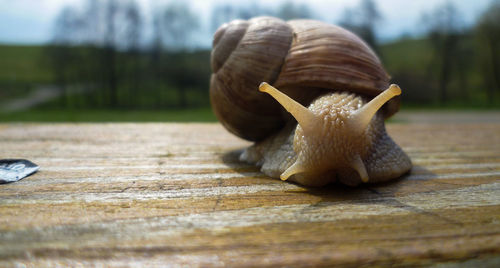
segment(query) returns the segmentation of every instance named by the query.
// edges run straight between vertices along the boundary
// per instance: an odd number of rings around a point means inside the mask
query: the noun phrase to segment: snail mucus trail
[[[246,149],[240,156],[240,160],[259,165],[264,173],[272,177],[278,177],[284,180],[291,180],[307,186],[321,186],[337,180],[348,185],[356,185],[360,183],[377,182],[397,177],[409,170],[411,163],[409,159],[399,146],[395,144],[385,131],[383,116],[376,112],[389,100],[393,97],[401,94],[401,90],[398,86],[393,84],[380,94],[368,102],[362,97],[353,93],[341,92],[334,92],[323,95],[312,102],[307,109],[303,106],[267,83],[263,82],[259,87],[259,91],[267,93],[279,102],[296,120],[297,124],[291,123],[278,133]]]

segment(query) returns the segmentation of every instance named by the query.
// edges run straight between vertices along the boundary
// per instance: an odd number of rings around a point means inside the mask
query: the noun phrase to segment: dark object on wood
[[[30,161],[22,159],[0,159],[0,184],[15,182],[20,180],[36,172],[40,167]]]

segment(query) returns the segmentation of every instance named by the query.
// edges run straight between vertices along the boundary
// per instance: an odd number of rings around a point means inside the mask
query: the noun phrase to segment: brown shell
[[[237,20],[221,26],[215,33],[211,58],[211,63],[213,72],[210,83],[210,98],[214,112],[223,125],[231,132],[238,136],[252,141],[261,140],[281,128],[285,121],[281,108],[271,97],[258,91],[258,85],[264,81],[272,84],[304,105],[327,90],[334,90],[355,92],[369,96],[375,96],[388,87],[390,78],[374,52],[359,37],[340,27],[312,20],[294,20],[286,22],[273,17],[258,17],[247,21]],[[399,108],[399,98],[389,102],[385,109],[385,116],[393,115]]]

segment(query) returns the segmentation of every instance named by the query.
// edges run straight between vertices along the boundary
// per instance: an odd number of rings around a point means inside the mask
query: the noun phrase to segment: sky
[[[54,21],[61,9],[68,5],[77,6],[83,6],[84,0],[0,0],[0,43],[21,44],[43,44],[49,42],[52,37]],[[493,0],[375,0],[383,19],[377,29],[377,37],[384,42],[394,40],[403,35],[410,35],[417,36],[423,32],[421,25],[423,13],[429,13],[438,6],[451,1],[456,7],[461,15],[464,25],[470,25],[488,6]],[[338,22],[346,8],[353,8],[359,5],[360,0],[289,0],[295,3],[307,4],[318,17],[317,19],[332,23]],[[212,7],[217,4],[230,3],[235,5],[246,6],[251,0],[184,0],[199,17],[205,29],[200,29],[206,33],[198,35],[200,46],[210,46],[211,40],[211,33],[209,21]],[[136,0],[147,23],[151,21],[151,15],[153,10],[174,0]],[[284,1],[275,1],[253,0],[260,6],[275,7]]]

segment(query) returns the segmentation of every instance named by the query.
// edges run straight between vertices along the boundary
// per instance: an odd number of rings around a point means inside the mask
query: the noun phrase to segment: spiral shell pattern
[[[210,84],[210,98],[213,109],[220,122],[232,133],[242,138],[253,141],[261,140],[280,129],[286,121],[282,108],[273,99],[257,90],[260,83],[264,81],[274,85],[299,102],[306,105],[314,98],[329,91],[343,91],[354,92],[370,97],[376,96],[389,85],[389,77],[373,50],[356,35],[340,27],[313,20],[294,20],[286,22],[277,18],[269,17],[257,17],[247,21],[236,20],[221,26],[215,33],[211,58],[212,74]],[[395,99],[386,105],[385,116],[393,115],[399,108],[399,99]]]

